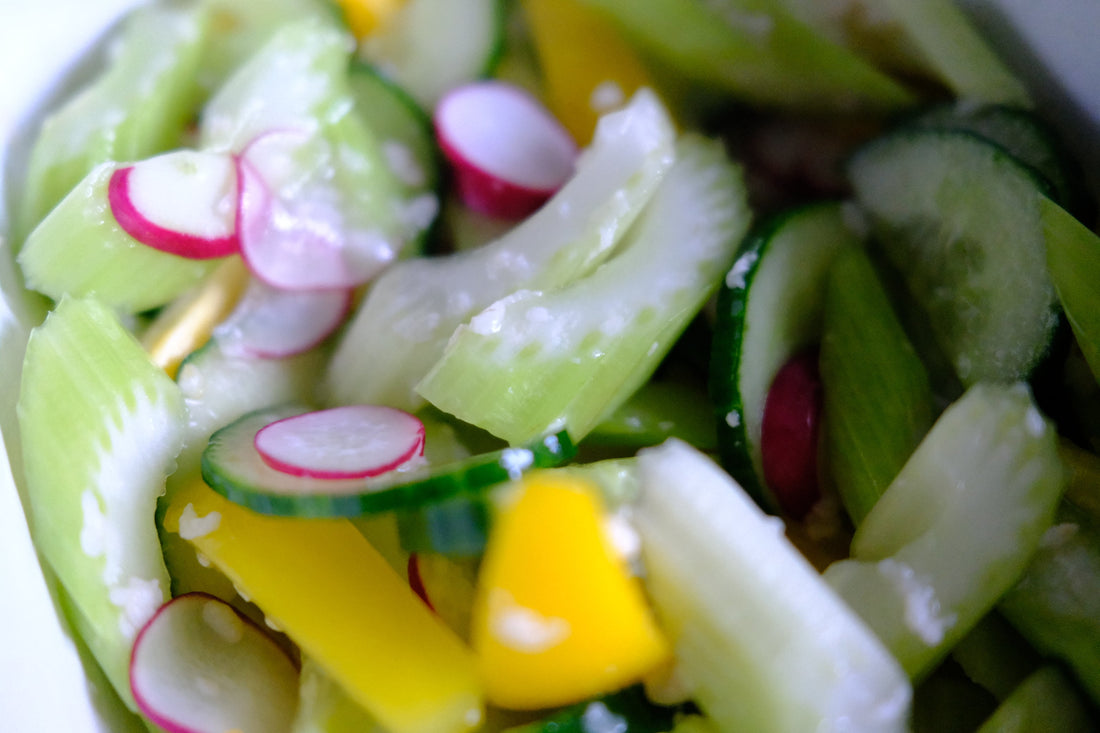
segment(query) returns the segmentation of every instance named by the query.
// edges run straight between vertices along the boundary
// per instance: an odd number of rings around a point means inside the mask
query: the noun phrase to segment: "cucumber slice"
[[[837,491],[853,523],[858,526],[898,473],[933,423],[936,410],[927,373],[894,311],[887,295],[864,251],[853,246],[839,253],[830,270],[824,301],[824,320],[819,361],[824,397],[824,454]]]
[[[745,0],[717,0],[685,3],[678,0],[650,0],[644,3],[631,0],[582,0],[586,4],[606,14],[659,65],[704,86],[713,96],[715,92],[766,105],[822,112],[849,112],[858,106],[880,111],[900,109],[916,101],[910,91],[860,58],[796,19],[777,2],[749,2]]]
[[[21,200],[14,206],[16,242],[22,241],[44,216],[98,165],[108,161],[138,160],[179,145],[187,124],[195,114],[201,97],[194,79],[205,49],[211,18],[200,3],[188,5],[161,4],[140,8],[127,17],[107,65],[94,82],[56,111],[45,121],[32,149]]]
[[[646,203],[672,163],[674,131],[665,109],[651,92],[642,92],[622,111],[604,118],[594,143],[580,159],[575,176],[540,210],[489,246],[451,256],[398,263],[377,280],[347,330],[329,366],[330,403],[384,404],[415,412],[425,401],[413,389],[441,355],[454,329],[494,302],[520,289],[554,290],[597,267],[611,252]]]
[[[364,40],[361,47],[362,55],[408,91],[426,109],[431,110],[447,90],[489,75],[500,57],[504,42],[505,3],[501,0],[470,0],[459,4],[450,0],[408,0],[382,26]]]
[[[437,407],[514,444],[522,444],[552,430],[565,429],[578,441],[647,381],[667,351],[719,285],[751,218],[739,168],[728,160],[720,144],[687,134],[677,145],[677,159],[630,234],[620,253],[588,276],[556,292],[522,291],[494,303],[453,334],[444,354],[416,389]]]
[[[718,294],[711,372],[711,392],[718,418],[719,449],[723,465],[745,489],[768,510],[778,511],[778,504],[764,483],[760,445],[765,398],[776,373],[793,355],[818,342],[821,334],[821,313],[829,267],[838,252],[859,245],[859,240],[845,225],[842,207],[836,203],[824,203],[781,213],[757,225],[740,246],[737,259]]]
[[[303,412],[302,408],[287,406],[251,413],[213,434],[202,458],[202,474],[207,484],[234,502],[264,514],[311,517],[328,516],[352,516],[428,505],[459,495],[482,492],[495,485],[515,478],[528,469],[553,466],[568,460],[575,451],[568,435],[562,431],[534,441],[527,447],[506,449],[450,463],[390,473],[376,479],[360,480],[318,480],[284,474],[266,465],[254,448],[253,439],[258,430],[276,420]]]
[[[919,310],[964,387],[984,380],[1012,382],[1026,377],[1045,354],[1058,322],[1055,292],[1047,274],[1039,202],[1046,189],[1044,182],[995,144],[966,132],[901,130],[860,148],[847,167],[857,200],[870,217],[882,249],[904,279],[915,308]]]
[[[1043,197],[1039,206],[1046,248],[1046,262],[1057,294],[1081,351],[1095,378],[1100,382],[1100,305],[1095,296],[1095,284],[1100,281],[1100,237],[1058,205]]]
[[[108,200],[108,182],[119,164],[105,163],[96,168],[67,195],[31,233],[18,257],[28,287],[58,300],[64,296],[93,297],[124,312],[133,313],[164,305],[200,281],[215,268],[218,260],[193,260],[167,253],[142,244],[123,231],[112,214]]]
[[[92,300],[65,299],[32,335],[27,348],[18,412],[25,465],[29,517],[37,548],[56,573],[85,624],[83,637],[122,699],[134,710],[127,667],[134,635],[167,597],[169,582],[156,533],[155,503],[182,443],[185,415],[181,394],[168,377],[150,363],[143,350],[106,307]]]
[[[631,509],[641,539],[647,589],[665,630],[671,635],[682,674],[691,683],[691,694],[719,730],[786,731],[836,730],[901,731],[906,730],[912,688],[901,669],[876,637],[822,580],[820,575],[783,536],[781,522],[764,514],[731,478],[706,457],[681,442],[673,441],[638,453],[641,496]]]
[[[1011,386],[982,384],[970,388],[940,418],[856,532],[852,545],[852,559],[833,564],[824,576],[879,635],[912,677],[923,677],[1021,576],[1044,531],[1049,527],[1063,486],[1063,470],[1053,427],[1038,411],[1025,384]]]

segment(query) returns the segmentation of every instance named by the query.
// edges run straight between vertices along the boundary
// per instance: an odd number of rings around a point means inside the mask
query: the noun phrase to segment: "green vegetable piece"
[[[753,103],[816,111],[848,111],[861,107],[880,111],[893,110],[912,104],[916,98],[901,85],[859,57],[798,20],[776,2],[765,0],[714,0],[708,3],[673,0],[651,0],[642,3],[629,0],[582,0],[586,4],[606,14],[659,65],[703,86],[709,91],[731,95]]]
[[[103,163],[90,172],[49,214],[31,233],[18,257],[27,286],[57,300],[66,295],[80,298],[93,297],[123,312],[134,313],[164,305],[197,283],[210,273],[220,260],[194,260],[164,252],[137,241],[122,229],[111,212],[108,196],[109,180],[119,164]]]
[[[650,381],[643,385],[615,411],[595,426],[585,439],[588,446],[625,450],[632,454],[639,448],[658,444],[670,437],[676,437],[705,451],[712,451],[717,447],[712,408],[704,390],[680,381],[658,380]]]
[[[1045,182],[998,146],[968,132],[904,129],[866,144],[850,159],[848,171],[858,202],[868,214],[879,244],[906,284],[912,303],[908,306],[921,314],[964,387],[983,381],[1013,382],[1027,377],[1047,351],[1058,320],[1056,296],[1045,266],[1046,258],[1039,203],[1046,190]]]
[[[181,445],[185,416],[182,398],[175,384],[149,361],[144,351],[107,308],[95,301],[66,298],[32,335],[27,349],[18,412],[22,436],[31,527],[37,546],[71,598],[73,611],[82,619],[83,638],[122,699],[134,710],[128,672],[131,645],[137,631],[167,597],[170,581],[163,562],[154,519],[155,504]]]
[[[1051,278],[1067,318],[1083,354],[1094,376],[1100,381],[1100,304],[1096,297],[1096,283],[1100,281],[1100,238],[1056,203],[1044,197],[1040,200],[1039,207],[1046,247],[1046,261]]]
[[[672,729],[678,708],[657,705],[649,701],[643,688],[638,684],[614,693],[570,706],[542,720],[507,729],[506,733],[603,733],[610,730],[619,733],[666,733]]]
[[[71,99],[45,121],[32,149],[21,201],[16,206],[15,242],[21,241],[53,207],[98,165],[110,161],[135,161],[179,145],[187,124],[193,119],[202,96],[194,79],[205,48],[210,17],[199,5],[161,4],[136,9],[126,20],[107,65],[93,83]]]
[[[991,717],[982,724],[977,733],[1088,733],[1097,729],[1091,711],[1069,679],[1057,667],[1044,667],[1031,675],[996,709]]]
[[[415,412],[425,401],[413,389],[439,358],[455,329],[494,302],[521,289],[552,291],[596,268],[611,254],[672,165],[675,132],[666,110],[652,92],[640,92],[626,108],[602,119],[594,142],[578,162],[576,173],[543,207],[499,239],[483,247],[448,257],[422,258],[396,264],[376,281],[339,344],[329,368],[329,402],[383,404]]]
[[[1040,657],[1024,637],[999,613],[995,611],[986,615],[953,648],[951,658],[965,673],[967,677],[986,690],[997,700],[1005,700],[1017,686],[1040,666]]]
[[[942,415],[855,533],[850,558],[828,567],[824,576],[877,633],[913,678],[920,678],[934,666],[1020,578],[1044,531],[1049,527],[1065,480],[1054,429],[1036,408],[1025,385],[974,385]]]
[[[291,733],[385,733],[385,729],[365,710],[350,698],[341,686],[326,675],[320,667],[308,657],[302,660],[298,709],[291,727]]]
[[[908,339],[867,256],[861,249],[852,247],[839,253],[831,268],[825,298],[823,331],[819,360],[824,398],[823,416],[826,463],[831,470],[836,489],[853,523],[858,526],[899,472],[934,421],[933,396],[925,368]]]
[[[416,389],[432,404],[513,444],[522,444],[550,430],[565,429],[578,442],[645,382],[687,325],[718,287],[750,222],[746,193],[738,167],[728,161],[720,144],[685,135],[678,144],[676,161],[616,255],[595,272],[565,288],[550,292],[521,291],[496,302],[455,331],[442,357]]]
[[[683,678],[691,683],[690,694],[718,730],[754,732],[836,730],[846,727],[865,732],[907,730],[912,690],[908,679],[885,647],[784,536],[781,520],[765,515],[745,492],[706,456],[676,440],[638,452],[640,497],[631,509],[641,540],[646,588],[664,628],[672,641]]]

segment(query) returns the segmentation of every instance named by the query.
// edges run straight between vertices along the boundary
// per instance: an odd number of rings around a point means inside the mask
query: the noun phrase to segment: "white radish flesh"
[[[130,686],[139,708],[152,722],[170,733],[220,733],[231,730],[278,733],[290,730],[297,702],[298,672],[292,661],[270,636],[223,601],[201,593],[184,594],[164,604],[136,636],[131,659]]]
[[[215,335],[224,348],[247,355],[263,358],[284,358],[307,351],[318,345],[340,325],[350,310],[353,295],[350,290],[302,291],[277,290],[257,280],[253,280],[239,303],[227,320],[216,329]]]
[[[370,405],[351,405],[297,415],[271,423],[257,432],[254,441],[255,448],[265,463],[275,470],[298,476],[334,480],[367,478],[391,471],[418,465],[422,459],[424,446],[424,426],[415,416],[394,408]]]
[[[191,259],[209,259],[227,256],[238,251],[236,220],[238,194],[236,164],[230,155],[192,151],[175,151],[117,169],[108,183],[108,199],[112,214],[120,227],[136,240],[155,249]]]
[[[436,135],[444,154],[453,166],[459,195],[467,206],[482,213],[503,218],[521,218],[538,208],[573,174],[577,148],[568,132],[541,103],[516,86],[500,81],[485,81],[462,86],[448,93],[440,102],[435,112]]]

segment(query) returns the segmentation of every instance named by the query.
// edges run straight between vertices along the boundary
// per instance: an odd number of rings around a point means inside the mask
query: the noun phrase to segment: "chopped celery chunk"
[[[1057,667],[1043,667],[1030,676],[996,709],[991,717],[982,724],[976,733],[1088,733],[1096,730],[1092,712],[1072,684]]]
[[[740,169],[727,159],[720,144],[688,134],[677,145],[677,160],[618,253],[596,271],[566,288],[553,292],[521,291],[495,302],[455,332],[440,360],[416,389],[434,405],[515,444],[523,443],[552,429],[566,429],[575,440],[581,440],[600,420],[624,402],[649,377],[680,334],[718,286],[751,219]]]
[[[913,678],[924,676],[1018,579],[1052,519],[1063,485],[1063,469],[1053,428],[1035,406],[1026,385],[979,385],[972,387],[942,415],[857,530],[852,546],[852,559],[833,564],[824,574],[827,580],[875,630]]]
[[[1096,297],[1096,284],[1100,279],[1100,237],[1057,204],[1045,197],[1040,199],[1039,208],[1046,248],[1046,261],[1054,286],[1071,327],[1083,354],[1094,376],[1100,381],[1100,302]]]

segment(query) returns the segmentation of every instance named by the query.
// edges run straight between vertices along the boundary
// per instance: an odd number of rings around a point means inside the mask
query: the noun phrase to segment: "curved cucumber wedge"
[[[369,513],[424,506],[466,493],[484,491],[497,484],[516,478],[525,470],[556,465],[568,460],[575,452],[569,436],[563,432],[532,442],[529,447],[511,448],[450,463],[391,473],[372,480],[317,480],[285,474],[266,465],[252,444],[257,430],[276,420],[303,412],[301,408],[281,407],[251,413],[215,433],[202,456],[203,479],[215,490],[237,503],[264,514],[313,517],[330,516],[357,516]]]
[[[676,147],[677,160],[646,207],[619,253],[590,275],[554,292],[522,291],[494,303],[456,331],[441,358],[416,389],[432,404],[513,444],[523,444],[547,432],[564,429],[578,441],[637,390],[649,377],[684,329],[717,288],[751,219],[740,169],[728,160],[720,144],[685,134]]]
[[[640,497],[631,509],[641,539],[647,591],[672,640],[684,678],[692,681],[692,696],[720,731],[804,731],[819,730],[902,731],[907,728],[911,688],[908,680],[888,651],[784,536],[782,522],[763,513],[746,493],[707,457],[677,440],[638,453]]]
[[[17,243],[96,166],[108,161],[134,161],[179,145],[185,128],[196,111],[201,97],[195,77],[205,49],[211,18],[201,2],[185,6],[160,4],[138,9],[128,17],[118,39],[118,45],[105,69],[92,83],[48,118],[33,146],[17,212],[16,239]]]
[[[845,226],[841,204],[825,203],[782,213],[757,225],[741,244],[737,258],[717,296],[717,311],[711,369],[711,391],[718,417],[719,450],[724,466],[744,488],[768,509],[775,510],[778,505],[764,484],[760,444],[764,403],[775,374],[793,355],[820,340],[822,307],[829,268],[838,251],[859,245],[859,239]]]
[[[876,632],[911,676],[919,678],[947,653],[1018,579],[1051,521],[1063,486],[1063,469],[1054,428],[1037,410],[1025,385],[981,385],[973,386],[943,414],[857,530],[852,546],[852,559],[831,565],[824,576]]]
[[[674,130],[665,108],[651,92],[640,92],[626,109],[603,118],[594,142],[578,162],[574,176],[541,209],[494,242],[477,249],[445,257],[417,259],[396,264],[376,282],[348,328],[330,364],[328,377],[332,403],[384,404],[415,412],[425,401],[413,389],[439,358],[454,330],[490,304],[520,289],[554,290],[595,268],[610,254],[653,193],[673,161]]]
[[[1011,382],[1026,377],[1046,352],[1058,321],[1056,296],[1046,270],[1046,253],[1038,204],[1046,184],[996,144],[966,132],[902,130],[872,142],[858,150],[847,169],[859,203],[868,213],[879,243],[904,280],[915,307],[921,314],[965,387],[984,380]]]
[[[460,3],[449,0],[408,0],[382,26],[364,40],[361,52],[369,60],[408,91],[426,109],[431,110],[447,90],[490,74],[501,55],[504,43],[504,21],[506,12],[504,0],[470,0]]]
[[[150,363],[144,351],[107,308],[96,301],[65,299],[32,335],[27,349],[18,411],[32,531],[37,547],[62,582],[85,626],[84,639],[123,700],[133,709],[128,670],[130,651],[135,633],[167,597],[169,583],[154,522],[155,504],[182,443],[185,416],[182,398],[174,382]]]

